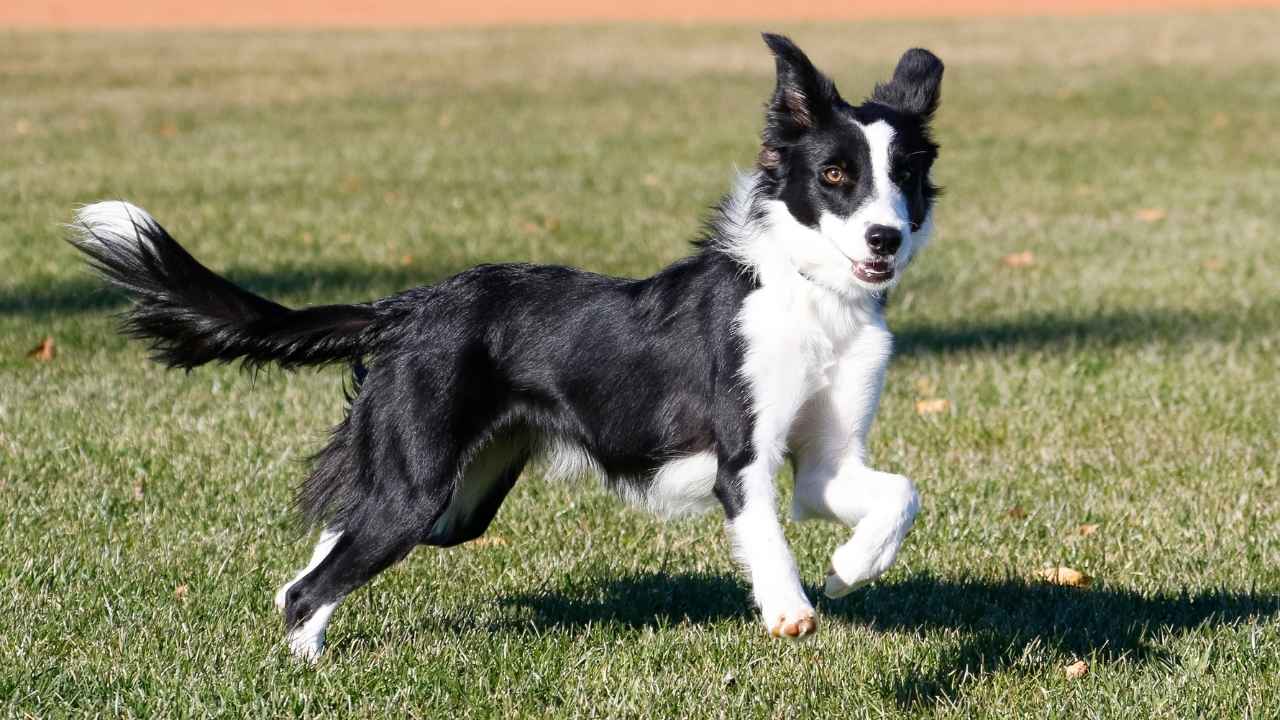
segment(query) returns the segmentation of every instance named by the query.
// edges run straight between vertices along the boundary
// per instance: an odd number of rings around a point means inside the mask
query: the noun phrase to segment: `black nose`
[[[871,225],[866,232],[866,239],[868,246],[874,253],[882,255],[893,255],[899,248],[902,241],[902,235],[898,229],[882,225]]]

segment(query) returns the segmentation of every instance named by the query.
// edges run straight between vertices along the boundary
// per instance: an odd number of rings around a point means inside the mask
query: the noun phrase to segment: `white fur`
[[[661,517],[671,518],[708,511],[719,504],[713,492],[719,462],[712,451],[687,455],[667,462],[660,467],[639,502]]]
[[[625,478],[617,478],[613,486],[627,502],[647,509],[666,520],[707,511],[719,506],[713,492],[718,464],[714,452],[703,452],[677,457],[665,462],[648,482],[634,483]],[[591,476],[605,478],[605,473],[595,458],[578,444],[564,438],[551,437],[542,439],[540,450],[546,464],[545,477],[553,479],[574,479]]]
[[[735,552],[747,567],[766,628],[773,629],[782,617],[786,621],[813,611],[800,583],[798,572],[777,518],[774,479],[783,461],[792,422],[809,396],[825,385],[835,356],[835,342],[822,321],[834,296],[819,289],[797,274],[778,267],[761,267],[762,287],[747,298],[738,317],[739,327],[747,348],[742,371],[751,389],[755,420],[753,443],[758,457],[740,474],[744,498],[743,512],[729,525]]]
[[[602,478],[606,475],[597,460],[580,445],[570,440],[556,436],[548,436],[541,441],[540,452],[546,465],[545,477],[555,479],[576,479],[593,476]]]
[[[836,520],[856,529],[852,538],[835,551],[825,592],[835,598],[879,576],[891,566],[917,512],[920,502],[910,479],[876,471],[866,467],[866,439],[877,409],[892,340],[881,322],[864,326],[837,364],[832,383],[812,397],[798,420],[792,443],[796,459],[796,486],[791,516],[798,520],[817,518]]]
[[[284,611],[286,597],[290,588],[318,566],[329,554],[340,537],[342,532],[327,527],[321,533],[308,565],[296,573],[293,578],[278,589],[274,597],[274,603],[278,610]]]
[[[341,600],[319,606],[309,619],[288,633],[286,638],[290,651],[295,657],[310,662],[317,662],[323,650],[326,629],[332,615]]]
[[[109,244],[131,248],[147,241],[138,229],[155,229],[159,227],[157,221],[143,209],[124,201],[104,201],[81,207],[76,213],[74,221],[69,227],[74,234],[73,240],[76,244],[88,246]]]
[[[876,579],[891,567],[919,509],[919,497],[911,481],[904,476],[885,473],[861,467],[831,478],[824,488],[824,496],[836,519],[857,527],[851,539],[836,549],[831,558],[831,568],[826,578],[825,592],[829,597],[836,598]]]
[[[764,463],[744,470],[742,475],[743,485],[747,499],[742,512],[727,524],[735,558],[747,569],[754,597],[766,630],[776,633],[780,626],[814,614],[801,584],[797,567],[778,520],[773,502],[773,479]]]
[[[776,516],[775,476],[784,459],[794,422],[808,399],[829,385],[838,359],[859,327],[876,312],[874,302],[854,302],[818,286],[797,272],[796,267],[773,250],[763,249],[758,256],[765,261],[757,266],[762,286],[746,298],[738,317],[738,328],[745,341],[746,351],[742,372],[751,389],[754,414],[753,444],[757,452],[756,460],[741,473],[744,496],[743,512],[729,525],[735,551],[750,573],[756,600],[767,628],[813,612],[800,583],[798,572]],[[766,236],[763,243],[776,248],[785,245],[786,239]],[[844,273],[851,272],[846,261]]]

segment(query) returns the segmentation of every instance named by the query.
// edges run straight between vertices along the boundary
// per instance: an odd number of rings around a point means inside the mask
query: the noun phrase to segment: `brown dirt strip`
[[[602,3],[597,0],[513,0],[503,3],[487,3],[474,0],[390,0],[322,2],[311,0],[218,0],[177,3],[170,0],[0,0],[0,27],[46,28],[273,27],[358,27],[429,26],[591,22],[660,21],[666,22],[847,20],[889,18],[1112,14],[1168,10],[1197,11],[1252,7],[1280,7],[1280,0],[1130,0],[1124,3],[1105,0],[855,0],[771,0],[652,0],[620,4]]]

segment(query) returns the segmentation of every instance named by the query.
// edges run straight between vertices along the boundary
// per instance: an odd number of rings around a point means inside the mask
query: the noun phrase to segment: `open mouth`
[[[867,283],[876,284],[885,282],[893,278],[895,272],[891,259],[875,259],[871,260],[853,263],[853,273],[859,279]]]

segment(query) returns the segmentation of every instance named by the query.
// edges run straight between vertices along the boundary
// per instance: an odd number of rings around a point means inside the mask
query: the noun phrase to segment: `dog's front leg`
[[[892,566],[919,510],[919,498],[911,480],[901,475],[882,472],[866,467],[859,462],[851,461],[833,471],[825,464],[804,459],[797,464],[797,496],[804,495],[805,514],[833,519],[854,528],[853,536],[833,552],[825,584],[825,594],[836,599],[879,577]]]
[[[813,633],[817,628],[813,609],[802,588],[796,563],[787,543],[777,513],[773,478],[776,467],[765,459],[756,459],[735,471],[733,462],[721,462],[717,477],[716,492],[724,506],[728,520],[727,526],[734,553],[749,575],[755,601],[760,610],[766,628],[773,637],[800,638]]]
[[[718,401],[717,453],[718,457],[717,477],[714,491],[726,513],[728,532],[735,556],[742,564],[750,577],[754,598],[768,632],[775,637],[799,638],[813,633],[817,628],[813,609],[802,587],[796,563],[787,543],[779,519],[774,478],[783,461],[786,421],[777,422],[777,414],[753,413],[743,392],[732,388],[720,394]]]
[[[866,465],[866,440],[878,406],[891,344],[891,337],[881,325],[866,326],[840,362],[832,384],[810,400],[798,422],[792,440],[796,461],[796,489],[793,502],[794,519],[825,518],[856,528],[852,538],[833,552],[825,589],[827,596],[838,597],[880,576],[892,565],[918,511],[920,501],[912,482],[904,476],[877,471]]]

